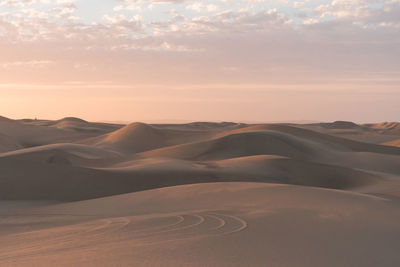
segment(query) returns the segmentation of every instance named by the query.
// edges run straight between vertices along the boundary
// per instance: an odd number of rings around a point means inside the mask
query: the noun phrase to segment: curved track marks
[[[90,247],[115,241],[120,242],[128,242],[135,245],[149,245],[195,238],[200,238],[213,237],[237,233],[244,230],[248,227],[247,222],[243,219],[239,217],[219,212],[210,211],[210,212],[191,213],[175,215],[160,215],[144,218],[133,216],[99,219],[76,224],[14,234],[4,236],[0,242],[0,259],[5,260],[11,260],[17,258],[57,253],[57,251],[74,250],[86,247]]]
[[[174,225],[163,227],[162,230],[156,231],[152,228],[146,229],[141,229],[140,232],[134,230],[135,225],[131,224],[126,230],[132,234],[134,239],[147,243],[155,243],[169,241],[173,241],[192,238],[225,235],[236,233],[245,230],[248,226],[247,222],[243,219],[236,216],[212,212],[203,212],[196,214],[185,214],[179,215],[182,220]]]

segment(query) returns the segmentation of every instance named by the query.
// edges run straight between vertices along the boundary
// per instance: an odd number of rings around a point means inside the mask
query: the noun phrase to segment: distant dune
[[[385,122],[381,123],[371,124],[366,124],[367,127],[378,130],[381,130],[387,133],[387,132],[391,132],[400,133],[400,123],[398,122]]]
[[[324,127],[330,129],[359,129],[363,127],[355,123],[347,121],[336,121],[332,123],[319,123],[318,125],[322,127]]]
[[[184,124],[159,124],[133,123],[126,125],[91,122],[69,117],[58,120],[11,120],[0,116],[0,266],[308,266],[400,266],[399,248],[400,220],[400,123],[356,124],[352,122],[338,121],[332,123],[290,124],[259,124],[196,122]]]
[[[388,142],[382,143],[383,145],[390,146],[400,147],[400,139],[396,140]]]

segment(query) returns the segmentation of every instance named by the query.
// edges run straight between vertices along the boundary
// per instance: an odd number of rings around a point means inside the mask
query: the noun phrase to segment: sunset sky
[[[67,116],[75,116],[94,121],[184,121],[197,120],[220,121],[224,120],[257,122],[310,120],[321,121],[339,120],[370,121],[400,121],[400,0],[337,0],[333,1],[239,0],[211,0],[207,1],[171,0],[0,0],[0,115],[16,118],[34,117],[56,119]]]

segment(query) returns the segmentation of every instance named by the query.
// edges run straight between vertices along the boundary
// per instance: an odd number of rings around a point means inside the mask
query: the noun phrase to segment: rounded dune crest
[[[57,122],[71,122],[84,123],[88,123],[88,122],[82,119],[75,117],[65,117],[61,119]]]
[[[52,125],[50,126],[62,129],[75,129],[88,126],[89,123],[86,121],[78,118],[72,117],[67,117],[57,121]]]
[[[295,138],[299,138],[310,141],[313,143],[318,143],[319,146],[329,147],[331,149],[339,151],[347,151],[368,152],[394,154],[398,155],[400,152],[397,148],[380,146],[380,145],[371,144],[345,138],[302,128],[284,124],[262,124],[260,125],[250,126],[242,128],[224,132],[215,136],[215,138],[226,136],[237,133],[272,131],[280,132],[285,134],[293,136]]]
[[[353,129],[362,128],[361,126],[353,122],[347,121],[335,121],[332,123],[320,123],[320,126],[327,128],[334,129]]]
[[[237,132],[233,131],[224,136],[209,140],[180,145],[171,147],[158,149],[142,153],[144,157],[169,157],[183,159],[216,160],[255,155],[276,155],[294,158],[308,158],[316,153],[319,148],[323,150],[323,147],[317,147],[307,140],[276,131],[254,131],[242,132]]]
[[[102,137],[102,139],[97,142],[97,145],[101,147],[105,147],[126,153],[135,153],[160,147],[164,145],[165,143],[162,132],[159,130],[145,123],[135,122]]]

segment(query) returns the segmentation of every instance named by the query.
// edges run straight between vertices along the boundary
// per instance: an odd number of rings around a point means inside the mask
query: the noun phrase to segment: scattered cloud
[[[118,0],[98,3],[99,7],[94,9],[89,3],[82,0],[2,0],[0,4],[0,43],[5,63],[0,63],[3,70],[0,78],[4,80],[21,77],[16,70],[31,69],[26,79],[37,79],[47,71],[56,73],[52,77],[61,80],[73,79],[77,75],[85,76],[90,81],[102,76],[122,82],[149,81],[155,76],[161,81],[168,82],[193,81],[200,82],[206,80],[215,83],[230,79],[234,82],[255,82],[264,83],[269,81],[282,82],[288,79],[293,82],[315,80],[315,73],[327,81],[335,77],[339,79],[355,76],[361,79],[373,76],[390,79],[400,68],[398,60],[400,43],[400,2],[396,0],[377,1],[373,0],[294,1],[228,0],[203,1],[189,0]],[[241,75],[230,76],[233,72]]]

